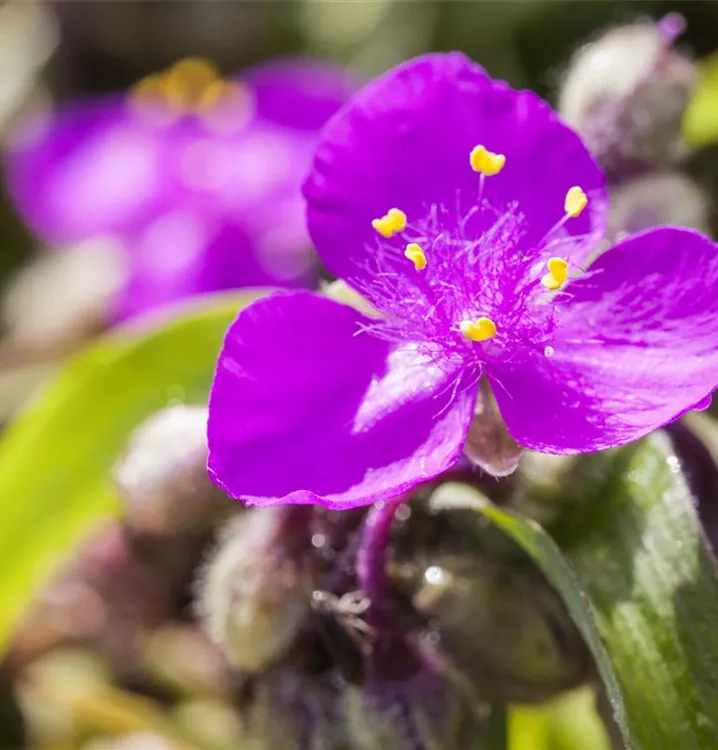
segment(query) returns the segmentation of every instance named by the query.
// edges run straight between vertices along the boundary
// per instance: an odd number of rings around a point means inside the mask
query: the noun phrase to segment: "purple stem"
[[[385,619],[388,607],[389,591],[389,584],[386,572],[387,556],[393,519],[398,508],[404,501],[404,497],[400,496],[391,500],[375,504],[369,511],[366,518],[357,557],[357,577],[360,588],[371,603],[367,618],[369,624],[379,629],[386,625]]]

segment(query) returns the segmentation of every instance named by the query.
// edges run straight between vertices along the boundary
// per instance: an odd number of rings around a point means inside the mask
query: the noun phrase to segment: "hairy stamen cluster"
[[[381,316],[363,329],[382,338],[396,342],[416,341],[428,356],[479,364],[488,361],[507,361],[532,349],[550,356],[552,335],[556,324],[555,295],[563,289],[569,277],[569,262],[562,257],[546,257],[561,241],[564,223],[581,213],[588,201],[581,187],[571,187],[566,196],[564,216],[545,237],[538,248],[525,248],[526,222],[517,203],[498,208],[482,197],[485,178],[500,173],[506,158],[477,145],[468,158],[472,169],[480,174],[478,200],[468,207],[457,192],[456,207],[433,204],[426,207],[420,217],[409,217],[396,207],[371,223],[379,236],[364,269],[364,280],[351,282],[371,303]]]

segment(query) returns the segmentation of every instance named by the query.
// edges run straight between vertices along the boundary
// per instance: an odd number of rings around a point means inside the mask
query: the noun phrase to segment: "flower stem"
[[[404,502],[404,497],[400,496],[391,500],[375,504],[368,513],[365,522],[361,541],[357,556],[357,575],[359,586],[371,603],[367,619],[369,624],[379,629],[384,625],[388,607],[389,584],[386,572],[387,556],[392,523],[398,507]]]

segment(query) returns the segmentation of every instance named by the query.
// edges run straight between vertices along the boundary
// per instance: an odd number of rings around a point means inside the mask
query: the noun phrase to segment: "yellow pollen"
[[[465,320],[460,323],[460,331],[466,338],[472,341],[479,342],[485,341],[494,337],[498,331],[496,325],[490,318],[484,317],[480,317],[474,321],[470,320]]]
[[[555,290],[561,288],[568,278],[568,263],[565,259],[557,257],[552,257],[547,262],[548,273],[543,276],[541,280],[542,285],[548,289]]]
[[[391,208],[386,215],[378,219],[372,220],[372,227],[385,238],[390,238],[405,229],[407,224],[407,217],[405,213],[399,209],[395,208]]]
[[[566,194],[564,207],[566,214],[572,217],[577,217],[582,213],[588,202],[587,194],[578,186],[574,186],[569,189]]]
[[[470,156],[470,163],[473,170],[487,176],[493,176],[499,173],[503,168],[505,164],[506,158],[503,154],[494,153],[488,150],[482,145],[478,145],[472,149]]]
[[[409,243],[406,247],[404,254],[406,258],[413,262],[417,271],[423,270],[427,264],[427,259],[421,247],[415,243]]]

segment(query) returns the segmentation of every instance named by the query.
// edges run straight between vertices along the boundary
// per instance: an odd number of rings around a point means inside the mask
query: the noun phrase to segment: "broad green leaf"
[[[683,136],[687,144],[695,148],[699,148],[718,141],[718,54],[713,54],[702,62],[700,68],[700,82],[697,90],[684,116],[683,125]]]
[[[474,506],[528,551],[561,595],[593,654],[629,750],[705,750],[718,747],[718,581],[714,561],[705,544],[692,497],[667,437],[659,433],[621,450],[582,458],[595,466],[587,473],[603,479],[581,488],[574,488],[576,515],[583,517],[570,520],[571,535],[561,549],[539,525],[515,512],[480,503]]]
[[[217,354],[226,329],[240,308],[260,295],[256,292],[225,294],[168,322],[160,328],[144,330],[135,327],[109,334],[67,364],[53,381],[7,431],[0,444],[0,567],[4,583],[0,587],[0,649],[5,647],[23,606],[67,553],[96,522],[117,514],[118,504],[111,481],[111,469],[131,430],[153,412],[175,402],[206,403]]]

